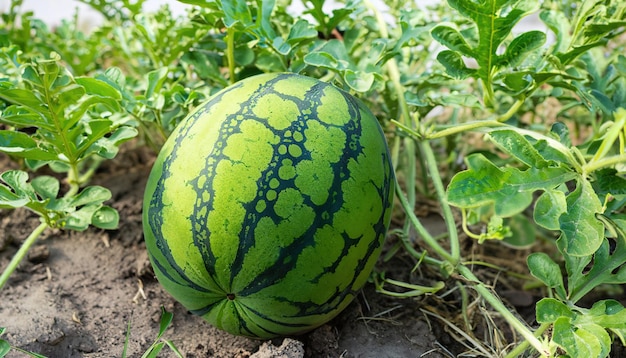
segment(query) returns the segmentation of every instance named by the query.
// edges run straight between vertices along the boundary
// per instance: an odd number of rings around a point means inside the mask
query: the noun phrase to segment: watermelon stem
[[[460,249],[458,233],[456,227],[456,223],[450,206],[448,203],[444,187],[439,171],[435,156],[429,141],[422,141],[420,144],[420,148],[426,159],[427,168],[439,200],[449,236],[449,241],[451,257],[450,263],[455,266],[460,262]]]
[[[42,222],[39,226],[37,226],[25,240],[20,248],[17,252],[12,258],[9,264],[5,269],[0,276],[0,290],[4,287],[10,276],[15,270],[21,262],[26,255],[31,246],[35,243],[38,237],[42,234],[45,229],[49,227],[46,222]]]
[[[447,252],[427,230],[420,221],[415,214],[413,209],[409,203],[407,198],[402,192],[399,186],[400,185],[396,185],[396,193],[406,214],[407,214],[408,218],[413,225],[417,232],[427,244],[429,246],[440,256],[445,260],[449,262],[454,262],[454,258]]]
[[[226,60],[228,64],[229,74],[229,78],[230,84],[234,84],[236,82],[235,73],[235,65],[234,48],[234,44],[235,30],[234,26],[227,27],[226,38],[226,43],[227,47],[226,52]]]
[[[472,282],[472,286],[494,309],[499,312],[506,321],[519,333],[525,338],[527,342],[533,346],[542,356],[548,356],[549,352],[530,329],[510,312],[510,311],[494,293],[482,282],[475,276],[469,268],[463,265],[458,265],[457,270],[460,274],[471,282]]]

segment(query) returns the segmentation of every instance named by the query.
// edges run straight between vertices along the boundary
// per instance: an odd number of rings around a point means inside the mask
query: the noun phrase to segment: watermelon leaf
[[[544,283],[547,287],[555,289],[561,300],[562,299],[566,299],[567,295],[565,289],[562,272],[560,268],[547,254],[540,252],[534,253],[528,256],[527,261],[528,266],[532,275]],[[542,323],[546,322],[545,319],[542,321],[537,321]]]
[[[526,209],[532,202],[533,193],[538,190],[544,190],[553,188],[576,177],[573,173],[560,165],[547,167],[540,169],[533,167],[523,170],[512,167],[500,168],[481,154],[475,154],[466,158],[468,169],[457,174],[453,177],[448,187],[448,201],[453,205],[465,208],[469,208],[487,205],[494,205],[496,216],[509,217]]]
[[[537,303],[536,317],[538,323],[553,323],[553,329],[551,341],[573,357],[583,353],[585,356],[604,357],[610,353],[611,340],[609,331],[615,334],[622,339],[626,325],[625,321],[626,311],[620,303],[612,299],[598,301],[589,309],[573,306],[568,306],[554,298],[544,298]]]
[[[481,79],[485,89],[485,103],[492,107],[496,106],[494,95],[495,84],[494,79],[497,72],[519,64],[531,53],[542,46],[546,40],[544,32],[534,31],[527,32],[516,36],[510,43],[505,44],[505,40],[510,34],[514,26],[522,19],[538,9],[539,4],[536,0],[530,1],[510,1],[492,0],[477,2],[470,0],[448,0],[448,4],[462,15],[473,23],[477,37],[465,35],[460,31],[446,24],[441,24],[435,27],[431,31],[433,38],[448,49],[437,56],[438,61],[443,65],[449,75],[459,79],[464,79],[470,76]],[[476,60],[477,69],[470,69],[465,66],[462,56]],[[499,56],[498,52],[501,47],[506,47],[503,54]]]
[[[39,60],[26,64],[21,76],[25,88],[5,87],[0,85],[0,98],[11,105],[0,118],[0,123],[16,126],[15,130],[0,130],[0,150],[24,158],[34,169],[46,164],[56,169],[78,172],[80,164],[93,155],[108,157],[114,156],[120,144],[136,136],[137,130],[125,124],[101,118],[102,109],[120,110],[119,101],[122,97],[121,93],[112,83],[95,78],[79,77],[75,79],[62,64],[58,54],[52,54],[49,59]],[[35,127],[35,133],[28,136],[17,129]],[[101,144],[93,150],[87,150],[96,143]],[[101,111],[92,111],[97,108]]]

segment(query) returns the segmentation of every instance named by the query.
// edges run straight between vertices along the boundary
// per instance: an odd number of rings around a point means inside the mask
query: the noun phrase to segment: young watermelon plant
[[[119,93],[105,83],[88,77],[74,77],[61,65],[58,56],[21,63],[16,46],[2,49],[4,68],[15,66],[14,72],[21,75],[0,79],[0,97],[6,105],[0,119],[9,129],[0,130],[1,145],[0,150],[21,160],[24,167],[34,171],[46,165],[55,172],[64,173],[67,189],[62,192],[59,179],[49,175],[39,175],[31,179],[25,170],[9,170],[0,174],[0,209],[25,207],[40,216],[41,223],[24,242],[0,277],[0,289],[4,286],[12,273],[42,232],[50,227],[83,231],[91,225],[105,229],[117,228],[119,217],[115,209],[103,204],[112,197],[108,190],[99,186],[83,187],[102,160],[112,158],[117,154],[119,144],[135,136],[136,129],[111,119],[105,114],[119,109]],[[93,111],[96,106],[101,111]]]

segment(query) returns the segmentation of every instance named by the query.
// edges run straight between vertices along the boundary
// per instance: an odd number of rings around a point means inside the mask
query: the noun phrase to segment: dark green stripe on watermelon
[[[374,116],[355,98],[323,82],[292,74],[260,75],[240,82],[217,94],[183,121],[164,147],[156,162],[146,190],[144,218],[147,247],[157,276],[165,288],[190,310],[231,333],[263,338],[306,331],[326,322],[343,309],[365,282],[379,254],[390,216],[394,182],[393,173],[383,134]]]

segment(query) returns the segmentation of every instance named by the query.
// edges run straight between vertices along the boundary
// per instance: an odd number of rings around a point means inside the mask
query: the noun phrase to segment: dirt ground
[[[138,357],[148,348],[158,334],[161,306],[174,314],[174,319],[164,338],[172,341],[186,357],[346,357],[447,357],[455,344],[436,322],[432,322],[420,309],[423,299],[394,299],[376,292],[373,284],[369,283],[359,296],[342,314],[329,323],[305,335],[264,342],[230,335],[214,328],[200,318],[190,314],[164,291],[153,277],[143,242],[141,220],[141,200],[153,155],[144,150],[130,147],[120,157],[101,166],[92,183],[107,187],[114,193],[110,204],[120,212],[121,222],[118,230],[108,231],[91,228],[84,232],[48,230],[41,238],[0,293],[0,327],[7,328],[3,338],[15,346],[51,357],[121,357],[127,330],[130,324],[129,357]],[[0,210],[0,268],[5,268],[22,241],[38,223],[38,219],[26,210]],[[415,260],[397,255],[392,262],[380,264],[388,268],[387,277],[410,281]],[[16,165],[4,157],[0,157],[0,172]],[[160,357],[175,356],[164,348]],[[22,357],[19,353],[11,352],[8,357]]]

